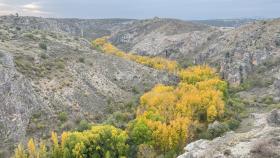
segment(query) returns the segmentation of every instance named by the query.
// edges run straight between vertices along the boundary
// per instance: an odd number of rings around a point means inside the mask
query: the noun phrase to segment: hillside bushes
[[[56,133],[53,132],[51,138],[51,146],[48,151],[43,142],[41,142],[39,146],[36,146],[32,138],[28,141],[28,146],[27,153],[22,146],[23,145],[19,145],[15,152],[15,158],[43,158],[47,157],[56,158],[90,158],[88,157],[99,158],[122,157],[126,155],[128,147],[128,145],[126,144],[128,136],[127,136],[126,132],[109,125],[99,125],[97,126],[93,126],[91,130],[89,130],[82,132],[64,132],[61,136],[61,140],[59,141]]]

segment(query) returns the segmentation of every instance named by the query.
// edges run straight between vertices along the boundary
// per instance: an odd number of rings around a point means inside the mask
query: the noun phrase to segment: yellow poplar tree
[[[24,147],[23,148],[22,144],[19,144],[17,148],[15,150],[15,158],[27,158],[27,156],[25,152]]]
[[[37,153],[35,143],[32,137],[28,142],[28,148],[29,158],[36,158],[37,157]]]

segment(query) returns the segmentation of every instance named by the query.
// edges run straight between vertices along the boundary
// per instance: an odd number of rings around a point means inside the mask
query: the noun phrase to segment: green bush
[[[274,104],[273,97],[269,96],[267,96],[263,98],[262,101],[264,103],[270,105],[270,104]]]
[[[139,94],[140,92],[138,88],[134,86],[132,89],[132,92],[135,94]]]
[[[58,116],[58,118],[61,122],[65,122],[68,118],[68,116],[66,112],[60,112]]]
[[[45,54],[41,54],[40,57],[43,59],[47,59],[49,57]]]
[[[63,61],[60,61],[56,62],[56,67],[59,69],[64,69],[65,67],[65,63]]]
[[[90,123],[87,122],[89,121],[84,120],[81,120],[79,123],[77,130],[80,132],[90,129],[90,125],[91,127]]]
[[[111,115],[110,116],[106,121],[107,124],[114,125],[116,127],[120,128],[124,128],[128,125],[127,124],[130,120],[130,114],[126,112],[122,112],[119,111],[115,112]]]
[[[219,123],[215,125],[212,125],[214,126],[208,128],[207,131],[203,132],[199,135],[199,138],[206,139],[213,139],[220,136],[226,132],[229,131],[229,126],[225,123]]]
[[[150,144],[148,143],[151,142],[152,138],[152,132],[150,128],[145,123],[145,122],[140,119],[141,120],[133,121],[129,126],[129,135],[131,142],[133,142],[134,145],[146,144]]]
[[[80,63],[85,63],[85,59],[82,57],[81,57],[78,59]]]
[[[39,43],[39,47],[44,50],[47,50],[47,46],[46,43],[41,43],[43,42]]]
[[[230,130],[234,130],[235,129],[239,126],[240,122],[240,121],[235,119],[231,119],[225,122]]]
[[[279,39],[275,41],[276,46],[279,47],[280,47],[280,39]]]

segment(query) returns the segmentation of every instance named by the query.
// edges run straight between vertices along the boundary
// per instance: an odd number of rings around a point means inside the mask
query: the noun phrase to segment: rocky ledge
[[[199,140],[189,144],[184,148],[185,153],[177,158],[279,158],[280,156],[280,110],[273,110],[273,111],[269,113],[259,114],[251,114],[252,120],[252,129],[247,132],[240,133],[234,132],[227,132],[224,136],[216,138],[213,140]]]

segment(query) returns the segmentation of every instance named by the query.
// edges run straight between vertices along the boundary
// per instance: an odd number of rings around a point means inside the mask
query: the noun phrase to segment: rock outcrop
[[[276,158],[280,157],[280,127],[279,122],[280,116],[279,114],[280,110],[273,110],[273,111],[269,113],[259,114],[251,114],[252,119],[254,120],[252,123],[252,129],[246,132],[241,133],[233,132],[227,132],[224,136],[216,138],[213,140],[199,140],[191,143],[187,145],[184,149],[186,152],[177,158],[263,158],[265,157]]]

